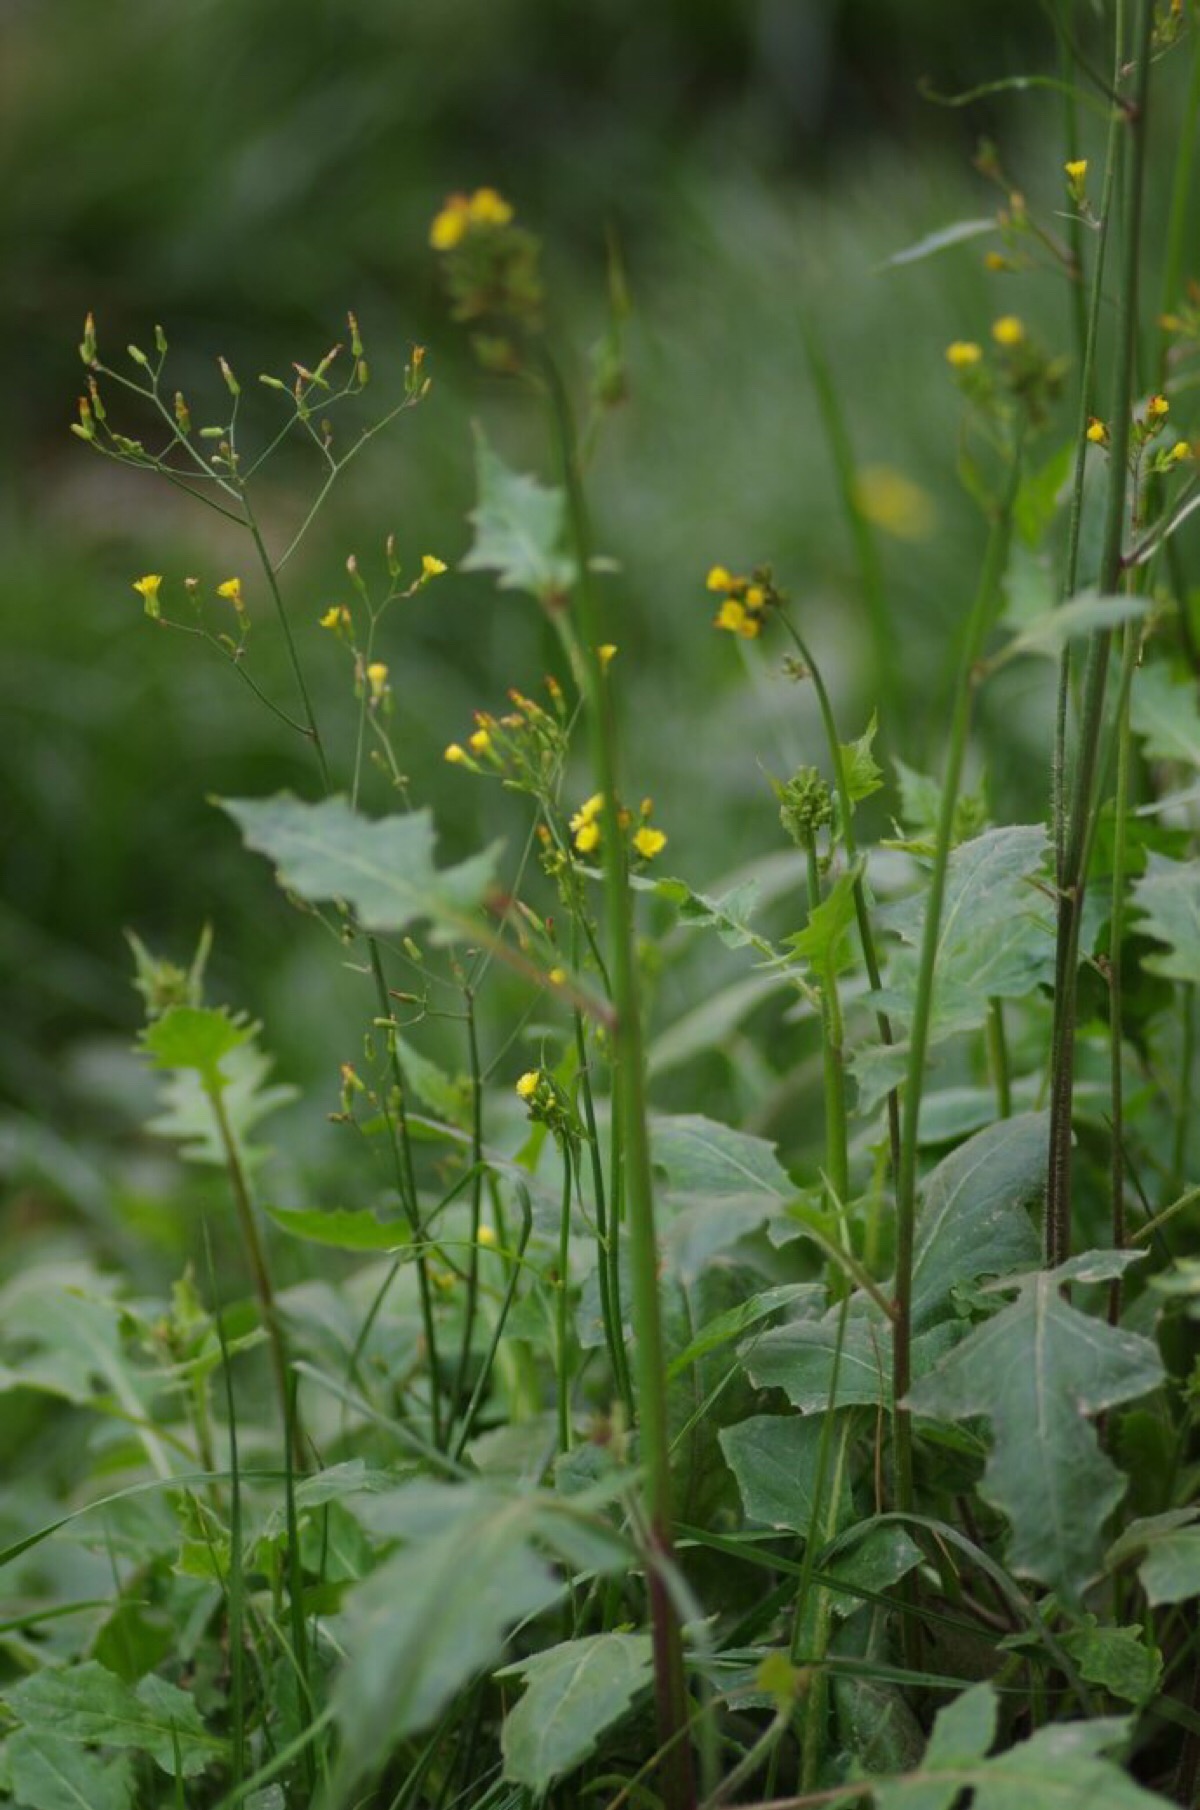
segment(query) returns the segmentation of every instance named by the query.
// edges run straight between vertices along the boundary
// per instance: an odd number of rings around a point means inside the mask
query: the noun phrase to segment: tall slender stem
[[[1114,805],[1114,834],[1109,945],[1111,1176],[1111,1241],[1114,1249],[1123,1249],[1127,1240],[1124,1188],[1123,995],[1122,943],[1124,932],[1127,838],[1127,819],[1132,761],[1132,739],[1130,717],[1130,695],[1140,642],[1140,626],[1128,621],[1123,626],[1123,644],[1116,727],[1117,749],[1117,787]],[[1121,1277],[1117,1276],[1109,1285],[1109,1318],[1113,1324],[1119,1323],[1122,1297]]]
[[[662,1772],[663,1796],[669,1810],[689,1810],[695,1798],[689,1744],[677,1737],[687,1724],[687,1700],[679,1622],[663,1575],[672,1561],[672,1499],[665,1352],[657,1278],[658,1258],[647,1114],[644,1053],[632,907],[620,818],[617,733],[610,690],[604,683],[598,648],[605,639],[591,568],[591,539],[571,406],[559,369],[547,349],[542,354],[566,493],[576,569],[576,593],[582,629],[581,670],[587,701],[593,763],[604,802],[602,829],[604,884],[616,1021],[613,1033],[628,1223],[641,1460],[645,1476],[647,1535],[651,1547],[647,1568],[651,1608],[660,1743],[666,1750]]]
[[[827,1173],[830,1186],[839,1206],[844,1205],[849,1195],[849,1171],[842,1017],[833,962],[829,962],[821,978],[822,1053],[824,1074]],[[821,902],[821,890],[815,838],[810,835],[805,842],[809,911],[815,913]]]
[[[1086,855],[1091,840],[1097,760],[1112,634],[1102,631],[1091,639],[1085,672],[1079,739],[1059,884],[1050,1110],[1051,1120],[1046,1213],[1046,1257],[1052,1265],[1068,1256],[1070,1243],[1071,1153],[1076,999],[1080,933],[1086,884]],[[1124,113],[1129,135],[1128,178],[1124,209],[1124,253],[1110,410],[1109,480],[1098,582],[1101,593],[1115,592],[1121,575],[1138,315],[1138,282],[1146,144],[1146,122],[1153,13],[1149,0],[1140,0],[1134,43],[1135,87]]]

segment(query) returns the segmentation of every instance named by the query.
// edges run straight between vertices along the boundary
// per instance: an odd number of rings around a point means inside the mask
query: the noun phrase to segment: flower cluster
[[[513,207],[495,188],[483,187],[470,194],[456,193],[448,197],[430,225],[430,243],[442,258],[442,269],[454,319],[474,323],[498,322],[502,331],[475,334],[475,351],[490,369],[515,371],[521,368],[520,350],[503,328],[513,325],[535,331],[540,327],[543,291],[539,269],[539,245],[535,237],[516,224]]]
[[[997,317],[990,330],[994,349],[990,355],[975,341],[955,340],[946,347],[945,358],[965,396],[982,411],[1000,422],[1006,418],[1014,401],[1021,407],[1032,425],[1043,422],[1048,408],[1060,392],[1066,368],[1065,360],[1050,357],[1031,335],[1022,319],[1013,313]]]
[[[593,856],[601,847],[604,803],[603,793],[596,793],[587,799],[570,818],[569,825],[576,853]],[[653,808],[652,799],[645,798],[641,801],[637,822],[630,838],[630,851],[636,865],[655,858],[667,844],[666,834],[649,823]],[[630,811],[622,806],[618,811],[618,821],[622,831],[629,831],[634,821]]]
[[[544,682],[550,701],[549,709],[514,688],[508,694],[513,708],[499,718],[483,711],[475,713],[475,728],[464,744],[453,742],[444,750],[444,760],[477,773],[492,773],[512,789],[526,792],[541,800],[549,800],[567,752],[567,704],[561,685],[549,675]]]
[[[715,627],[745,639],[755,639],[760,635],[768,610],[782,603],[782,595],[774,585],[770,566],[757,566],[749,577],[733,574],[722,565],[711,567],[706,579],[706,588],[722,598],[713,622]]]
[[[577,1145],[582,1138],[583,1128],[568,1096],[551,1075],[542,1068],[525,1072],[515,1084],[515,1091],[526,1106],[531,1122],[544,1124],[558,1138]]]

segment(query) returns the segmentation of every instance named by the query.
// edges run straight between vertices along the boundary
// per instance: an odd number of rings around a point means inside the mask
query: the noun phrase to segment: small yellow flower
[[[968,341],[954,341],[946,348],[945,357],[953,369],[966,369],[977,365],[982,357],[982,349],[977,343]]]
[[[1065,174],[1073,185],[1082,184],[1086,177],[1088,169],[1088,162],[1086,158],[1067,161],[1064,166]]]
[[[444,751],[444,759],[451,764],[461,764],[467,761],[467,756],[463,748],[458,743],[451,743]]]
[[[713,592],[723,592],[729,590],[735,581],[727,569],[719,565],[715,565],[710,570],[706,579],[706,588]]]
[[[333,605],[319,618],[319,626],[327,630],[334,630],[341,626],[344,619],[348,622],[348,613],[343,606]]]
[[[600,840],[600,827],[594,820],[582,824],[575,833],[575,846],[578,852],[586,854],[595,850]]]
[[[1086,433],[1087,440],[1093,444],[1104,446],[1109,443],[1109,429],[1103,420],[1094,416],[1089,418]]]
[[[470,223],[470,202],[464,194],[457,193],[448,197],[442,208],[435,217],[430,228],[429,239],[431,246],[438,251],[448,251],[454,249],[464,238]]]
[[[240,577],[235,577],[225,580],[217,586],[217,595],[233,604],[236,609],[241,609],[243,601]]]
[[[1148,402],[1146,411],[1147,419],[1153,422],[1159,422],[1165,419],[1170,409],[1170,404],[1166,397],[1160,394],[1153,394]]]
[[[567,978],[566,970],[562,966],[557,966],[549,970],[547,977],[549,984],[556,986],[560,986],[564,984]]]
[[[432,554],[423,554],[422,559],[422,577],[427,580],[445,573],[448,569],[446,563]]]
[[[603,644],[596,650],[602,671],[606,671],[619,650],[615,644]]]
[[[1005,272],[1014,268],[1010,259],[1001,252],[993,250],[987,252],[984,256],[983,262],[986,269],[993,272]]]
[[[593,822],[600,812],[603,805],[603,794],[598,793],[591,796],[570,819],[570,827],[572,831],[577,831]]]
[[[714,621],[714,626],[748,639],[756,638],[761,631],[761,618],[748,610],[740,600],[728,596],[722,603]]]
[[[634,833],[633,844],[638,854],[647,859],[653,858],[666,846],[667,838],[665,833],[644,824]]]
[[[760,585],[752,584],[746,590],[744,601],[746,609],[752,611],[761,611],[766,605],[766,592]]]
[[[482,1224],[479,1228],[477,1238],[478,1245],[486,1249],[496,1249],[498,1245],[498,1237],[494,1228],[486,1224]]]
[[[387,686],[388,676],[388,666],[382,662],[373,662],[366,667],[366,676],[370,690],[372,701],[379,701],[383,696]]]
[[[992,335],[998,345],[1006,349],[1013,349],[1022,344],[1025,338],[1025,327],[1020,318],[1014,315],[1007,315],[996,320],[992,327]]]
[[[1170,449],[1169,458],[1174,463],[1178,463],[1188,459],[1192,456],[1192,448],[1189,442],[1185,440],[1180,440]]]
[[[472,752],[479,754],[486,752],[490,745],[491,738],[487,730],[483,728],[479,728],[469,736],[469,746]]]
[[[157,607],[159,594],[164,576],[150,573],[133,582],[132,587],[143,599],[149,609],[152,605]]]
[[[522,1100],[529,1101],[537,1091],[541,1079],[540,1071],[528,1071],[519,1078],[515,1085],[515,1091]]]
[[[468,203],[468,215],[471,224],[500,227],[510,223],[514,215],[514,207],[495,189],[488,186],[475,190]]]

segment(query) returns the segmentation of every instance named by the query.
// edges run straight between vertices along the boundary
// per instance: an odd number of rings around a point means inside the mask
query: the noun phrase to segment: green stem
[[[690,1810],[695,1801],[690,1745],[680,1737],[687,1724],[687,1699],[679,1624],[664,1578],[672,1563],[672,1507],[665,1353],[657,1275],[658,1257],[646,1102],[644,1054],[632,908],[623,835],[619,823],[617,733],[609,687],[605,686],[597,649],[605,638],[591,567],[591,540],[571,407],[560,372],[548,350],[542,356],[567,497],[583,643],[582,666],[594,766],[604,804],[602,836],[605,899],[611,945],[611,969],[616,1016],[613,1037],[622,1140],[632,1288],[641,1461],[645,1477],[645,1505],[651,1551],[647,1567],[653,1635],[660,1744],[666,1751],[662,1783],[667,1810]]]
[[[1192,1094],[1192,1079],[1195,1051],[1195,988],[1192,982],[1183,982],[1180,988],[1181,1040],[1180,1075],[1172,1165],[1170,1193],[1177,1196],[1183,1186],[1188,1154],[1188,1138],[1193,1107]]]
[[[246,522],[260,562],[283,634],[306,725],[305,732],[314,747],[325,792],[332,790],[330,772],[323,742],[293,633],[277,579],[276,570],[267,550],[247,489],[244,485],[240,494],[246,514]]]
[[[1200,33],[1193,22],[1192,30],[1193,46],[1189,84],[1181,119],[1174,167],[1159,315],[1168,314],[1178,305],[1182,284],[1185,259],[1193,250],[1195,225],[1191,204],[1191,193],[1198,137],[1200,133]],[[1166,329],[1159,326],[1156,367],[1160,389],[1167,376],[1169,336]]]
[[[1046,1212],[1046,1257],[1051,1265],[1064,1261],[1070,1249],[1071,1143],[1074,1074],[1075,1018],[1080,934],[1086,883],[1086,856],[1094,820],[1096,768],[1112,634],[1106,632],[1092,636],[1085,671],[1080,729],[1059,887],[1050,1113],[1051,1119]],[[1138,279],[1144,182],[1152,9],[1149,0],[1140,0],[1134,44],[1135,93],[1125,112],[1130,140],[1128,185],[1124,213],[1124,258],[1112,389],[1107,503],[1098,584],[1101,594],[1115,592],[1121,575],[1138,311]]]
[[[577,1008],[573,1014],[582,1101],[592,1177],[597,1239],[597,1279],[608,1354],[616,1389],[630,1419],[633,1415],[633,1396],[621,1331],[618,1303],[614,1306],[608,1262],[608,1248],[611,1234],[603,1168],[590,1074],[585,1028],[582,1014]]]
[[[472,1089],[472,1156],[473,1174],[470,1214],[470,1244],[461,1346],[452,1399],[455,1409],[464,1396],[477,1311],[479,1270],[479,1236],[482,1212],[482,1198],[485,1170],[483,1143],[483,1089],[473,989],[468,984],[464,989],[465,1008]]]
[[[987,1040],[990,1070],[997,1097],[997,1111],[1000,1119],[1006,1119],[1012,1116],[1012,1100],[1010,1071],[1003,1015],[1002,1001],[996,997],[988,1001]]]
[[[1068,237],[1073,268],[1073,279],[1068,286],[1071,325],[1077,358],[1085,363],[1088,334],[1087,304],[1084,292],[1084,227],[1078,209],[1073,206],[1068,223]],[[1064,31],[1059,37],[1060,72],[1063,80],[1063,94],[1065,162],[1078,159],[1079,153],[1077,94],[1072,79],[1072,59],[1070,43],[1074,36],[1075,0],[1064,0]]]
[[[842,1018],[834,968],[830,961],[821,982],[822,1050],[824,1077],[827,1176],[839,1210],[849,1199],[849,1169]],[[809,836],[805,843],[809,911],[815,913],[821,902],[821,888],[815,837]]]
[[[911,1382],[911,1300],[915,1223],[919,1115],[932,1011],[937,953],[955,815],[970,725],[977,665],[993,616],[1007,554],[1011,516],[1019,482],[1021,462],[1019,447],[1014,456],[1006,494],[992,524],[980,579],[965,632],[950,728],[949,748],[940,801],[932,869],[926,902],[904,1094],[897,1210],[893,1390],[895,1497],[899,1513],[913,1512],[913,1480],[910,1414],[904,1404]]]
[[[570,1236],[573,1168],[570,1141],[564,1136],[561,1141],[563,1171],[558,1262],[558,1292],[556,1317],[558,1442],[560,1454],[568,1452],[572,1446],[570,1400],[571,1395],[570,1350]]]
[[[1124,1197],[1125,1175],[1124,1152],[1123,1031],[1123,948],[1127,847],[1127,818],[1133,750],[1130,717],[1130,695],[1141,641],[1140,626],[1128,621],[1123,626],[1123,645],[1117,713],[1117,784],[1115,805],[1109,953],[1111,1144],[1110,1175],[1111,1205],[1111,1241],[1113,1249],[1123,1249],[1128,1239]],[[1111,1281],[1109,1291],[1109,1320],[1114,1326],[1120,1322],[1123,1283],[1119,1276]]]

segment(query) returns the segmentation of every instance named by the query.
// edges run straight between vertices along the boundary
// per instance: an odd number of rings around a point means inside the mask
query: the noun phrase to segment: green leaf
[[[814,1306],[824,1299],[824,1285],[808,1283],[781,1284],[753,1296],[712,1318],[668,1366],[668,1382],[696,1362],[735,1339],[761,1320],[782,1309],[808,1298]]]
[[[356,1515],[377,1534],[401,1537],[406,1543],[344,1599],[349,1659],[335,1687],[334,1705],[343,1736],[343,1792],[380,1765],[396,1743],[430,1725],[471,1679],[495,1666],[510,1628],[554,1603],[564,1588],[550,1561],[568,1569],[614,1569],[625,1562],[624,1549],[614,1533],[576,1506],[539,1492],[511,1496],[483,1483],[460,1486],[417,1484],[387,1496],[366,1496],[355,1502]]]
[[[725,1459],[734,1475],[748,1520],[807,1536],[817,1510],[815,1491],[824,1416],[757,1416],[721,1430],[718,1436]],[[854,1513],[846,1485],[837,1503],[835,1528],[843,1527]],[[826,1478],[826,1496],[820,1506],[822,1528],[828,1531],[831,1506]]]
[[[1146,1648],[1141,1627],[1114,1627],[1094,1624],[1072,1630],[1061,1636],[1063,1647],[1075,1662],[1083,1679],[1102,1688],[1112,1695],[1137,1705],[1147,1702],[1155,1694],[1162,1669],[1161,1655]]]
[[[213,1092],[222,1091],[227,1079],[222,1065],[231,1054],[253,1039],[257,1027],[243,1019],[235,1019],[222,1009],[180,1005],[169,1009],[149,1023],[141,1033],[140,1047],[160,1070],[193,1070]]]
[[[855,922],[854,892],[858,869],[842,873],[822,900],[810,913],[804,929],[783,939],[796,960],[808,963],[819,975],[826,976],[837,973],[850,959],[850,933]]]
[[[986,1275],[1002,1276],[1037,1264],[1041,1246],[1026,1208],[1040,1195],[1045,1181],[1049,1132],[1048,1113],[1025,1113],[994,1124],[962,1144],[934,1169],[925,1182],[915,1236],[912,1287],[912,1322],[917,1332],[952,1310],[951,1290],[958,1284]]]
[[[73,1741],[51,1732],[35,1733],[23,1728],[13,1735],[5,1747],[11,1771],[13,1801],[27,1810],[132,1810],[134,1778],[129,1754],[121,1754],[105,1759]]]
[[[844,1618],[864,1607],[864,1599],[855,1593],[859,1590],[880,1594],[889,1589],[922,1562],[922,1552],[903,1528],[893,1523],[867,1527],[848,1550],[833,1557],[822,1566],[822,1584],[842,1586],[831,1599],[834,1612]]]
[[[1042,463],[1025,471],[1019,486],[1013,509],[1013,524],[1025,546],[1035,548],[1040,546],[1062,503],[1064,489],[1072,472],[1076,452],[1075,441],[1066,442]]]
[[[621,1718],[654,1677],[651,1639],[646,1635],[612,1632],[560,1643],[505,1669],[499,1676],[522,1675],[527,1686],[522,1699],[505,1719],[501,1740],[506,1778],[540,1793],[570,1772],[594,1751],[601,1735]]]
[[[831,1398],[837,1337],[837,1308],[821,1320],[795,1320],[768,1332],[742,1353],[743,1366],[758,1388],[778,1387],[801,1413],[824,1412]],[[879,1318],[856,1318],[848,1320],[838,1365],[836,1406],[888,1406],[891,1399],[891,1371],[890,1334]],[[913,1340],[912,1359],[914,1374],[920,1374],[944,1355],[957,1337],[957,1328],[939,1324]]]
[[[1138,1558],[1138,1575],[1151,1606],[1187,1601],[1200,1596],[1200,1524],[1196,1523],[1197,1509],[1185,1508],[1134,1521],[1113,1545],[1106,1558],[1110,1570],[1133,1558]]]
[[[969,1689],[938,1712],[926,1751],[921,1761],[918,1781],[876,1781],[874,1788],[877,1810],[949,1810],[960,1798],[967,1781],[960,1773],[974,1769],[995,1738],[998,1705],[992,1687],[984,1682]],[[940,1772],[952,1774],[952,1783],[938,1778]]]
[[[297,1090],[289,1085],[267,1085],[275,1061],[257,1046],[258,1027],[251,1025],[250,1036],[220,1059],[217,1088],[240,1159],[249,1168],[261,1163],[270,1153],[269,1147],[253,1142],[252,1133],[263,1120],[296,1098]],[[224,1167],[227,1159],[203,1075],[195,1067],[185,1066],[166,1072],[161,1085],[162,1110],[146,1127],[153,1135],[177,1140],[183,1160]]]
[[[733,1034],[744,1019],[767,998],[783,989],[794,990],[794,982],[783,970],[778,969],[745,976],[707,995],[692,1009],[673,1021],[648,1047],[646,1060],[649,1075],[658,1077],[696,1058],[715,1052],[736,1062],[735,1050],[730,1047]]]
[[[1100,595],[1093,592],[1084,592],[1034,618],[1023,626],[992,664],[997,666],[1021,655],[1033,654],[1057,660],[1069,642],[1145,616],[1151,607],[1151,599],[1132,594]]]
[[[1169,978],[1200,982],[1200,860],[1180,862],[1152,852],[1147,855],[1146,873],[1133,884],[1134,903],[1143,916],[1141,933],[1168,946],[1169,954],[1147,954],[1143,963],[1147,970]]]
[[[290,1209],[267,1206],[266,1213],[282,1230],[305,1241],[348,1251],[391,1251],[411,1242],[411,1232],[399,1221],[382,1222],[366,1211],[305,1209]]]
[[[878,728],[878,714],[874,711],[861,738],[839,747],[839,757],[843,776],[852,805],[882,789],[885,776],[873,757],[872,749]]]
[[[990,216],[954,222],[925,236],[910,246],[888,257],[880,268],[884,269],[900,267],[921,261],[940,252],[985,234],[994,233],[997,229],[995,217]]]
[[[475,429],[478,504],[470,517],[475,529],[474,545],[459,564],[464,571],[490,570],[497,573],[498,588],[524,590],[540,600],[561,594],[574,582],[574,565],[562,552],[565,521],[565,501],[561,489],[544,487],[535,478],[514,472],[492,451],[480,427]]]
[[[46,1668],[0,1694],[11,1713],[32,1733],[74,1742],[135,1749],[149,1754],[166,1773],[176,1776],[176,1753],[184,1777],[194,1777],[226,1750],[223,1742],[206,1732],[193,1698],[154,1674],[146,1677],[133,1690],[96,1661],[65,1669]]]
[[[993,1447],[980,1491],[1010,1522],[1009,1568],[1055,1589],[1065,1602],[1075,1603],[1101,1566],[1104,1523],[1124,1492],[1125,1480],[1098,1445],[1086,1418],[1150,1391],[1162,1380],[1158,1352],[1149,1341],[1082,1314],[1062,1299],[1063,1271],[1022,1277],[1016,1300],[975,1331],[910,1391],[913,1412],[954,1421],[981,1414],[992,1424]]]
[[[718,899],[696,892],[683,880],[666,876],[647,881],[644,876],[634,876],[636,881],[677,907],[681,924],[693,927],[714,929],[727,947],[736,948],[754,944],[757,936],[750,921],[760,901],[760,887],[754,879],[746,880]]]
[[[247,845],[273,861],[280,886],[309,902],[346,901],[367,931],[401,932],[423,918],[430,920],[436,940],[448,941],[480,934],[472,915],[482,906],[495,872],[496,845],[454,867],[437,870],[433,864],[434,836],[431,814],[423,810],[373,821],[355,812],[344,798],[334,797],[312,805],[285,793],[266,800],[218,800],[239,825]]]
[[[664,1175],[671,1194],[690,1197],[761,1196],[769,1205],[790,1199],[796,1189],[776,1159],[774,1144],[696,1114],[653,1117],[650,1127],[653,1163]]]
[[[1174,682],[1167,666],[1153,663],[1138,673],[1131,693],[1130,717],[1133,730],[1142,740],[1145,754],[1149,759],[1178,762],[1200,769],[1200,708],[1197,704],[1194,684]]]

